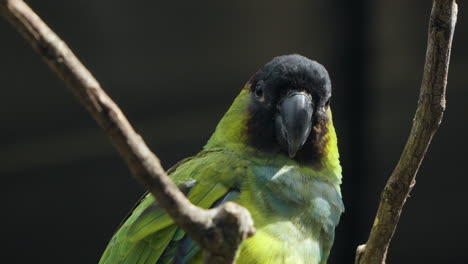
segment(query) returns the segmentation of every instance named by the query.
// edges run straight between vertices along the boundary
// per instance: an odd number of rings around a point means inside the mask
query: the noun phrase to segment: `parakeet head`
[[[300,163],[310,164],[318,161],[329,148],[330,139],[334,140],[333,144],[337,145],[331,121],[331,113],[329,106],[331,95],[331,82],[327,71],[321,64],[297,54],[276,57],[264,66],[251,78],[224,117],[207,146],[213,146],[219,141],[223,141],[222,145],[229,145],[240,148],[241,144],[267,154],[283,154]]]
[[[274,58],[257,72],[250,81],[249,92],[252,99],[248,109],[249,116],[247,126],[249,141],[254,147],[267,151],[275,151],[279,150],[287,153],[290,158],[305,159],[314,157],[321,146],[316,146],[324,135],[328,117],[326,112],[329,105],[331,94],[331,83],[326,69],[320,64],[299,55],[288,55]]]

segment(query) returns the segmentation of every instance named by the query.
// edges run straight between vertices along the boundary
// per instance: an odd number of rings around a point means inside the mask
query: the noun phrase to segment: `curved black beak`
[[[277,105],[279,111],[276,117],[276,135],[278,142],[282,147],[283,149],[287,150],[290,158],[294,158],[297,152],[305,143],[310,133],[312,125],[313,105],[311,96],[303,92],[294,92],[289,94],[281,101]]]

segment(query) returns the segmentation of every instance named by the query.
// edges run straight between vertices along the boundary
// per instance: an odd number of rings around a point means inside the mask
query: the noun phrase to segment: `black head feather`
[[[247,127],[250,144],[263,151],[276,153],[282,151],[276,139],[275,132],[275,124],[274,119],[277,112],[277,103],[289,93],[294,92],[304,92],[311,95],[314,109],[314,115],[311,121],[314,127],[302,149],[294,159],[308,163],[313,163],[320,158],[324,143],[320,140],[326,133],[325,124],[328,120],[324,110],[328,105],[331,95],[331,82],[327,71],[321,64],[300,55],[295,54],[276,57],[271,61],[265,65],[249,80],[252,99],[249,109],[249,117]],[[320,125],[320,129],[316,128]]]
[[[261,86],[264,90],[265,96],[273,103],[290,90],[306,91],[311,94],[316,105],[324,105],[331,96],[331,82],[327,70],[319,63],[297,54],[274,57],[274,59],[262,67],[251,79],[251,88],[253,92]]]

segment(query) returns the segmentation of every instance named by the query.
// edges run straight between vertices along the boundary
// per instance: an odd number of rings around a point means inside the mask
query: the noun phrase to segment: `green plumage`
[[[177,241],[182,239],[184,235],[182,231],[176,227],[170,217],[157,204],[151,195],[147,195],[134,210],[110,242],[108,248],[102,258],[101,263],[156,263],[164,251],[171,241]],[[240,176],[232,173],[235,169],[238,160],[229,158],[231,155],[222,151],[203,151],[195,157],[187,160],[178,166],[171,175],[172,179],[177,183],[186,182],[193,182],[194,178],[196,181],[188,194],[189,199],[195,204],[204,208],[209,208],[217,200],[227,193],[230,187],[237,185],[236,181],[240,181]],[[219,166],[220,162],[224,162],[226,166]],[[232,163],[226,163],[227,160],[231,160]],[[160,259],[160,263],[166,263],[166,262]]]
[[[257,135],[249,130],[249,120],[252,120],[253,86],[252,81],[247,84],[218,125],[216,130],[202,152],[177,164],[170,172],[170,176],[186,193],[191,202],[203,208],[208,208],[229,200],[236,202],[245,207],[251,212],[258,233],[242,243],[236,263],[247,264],[317,264],[326,262],[333,242],[335,228],[344,209],[340,196],[341,168],[339,164],[335,133],[328,104],[323,110],[321,121],[314,124],[310,137],[317,137],[316,141],[303,143],[321,147],[315,162],[309,163],[291,157],[280,148],[267,150],[256,146],[255,142]],[[160,207],[151,195],[147,195],[136,207],[111,240],[100,261],[101,264],[126,263],[130,264],[179,263],[202,263],[202,254],[197,245],[186,236]],[[263,127],[260,132],[268,129]]]

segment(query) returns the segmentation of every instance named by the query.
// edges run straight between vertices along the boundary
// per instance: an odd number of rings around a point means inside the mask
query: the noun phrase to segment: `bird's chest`
[[[343,209],[341,197],[337,189],[331,184],[316,178],[312,175],[304,175],[296,166],[284,166],[280,168],[268,167],[258,167],[254,168],[255,178],[255,189],[258,190],[255,197],[258,208],[266,213],[282,218],[295,221],[302,227],[307,228],[309,224],[319,224],[328,232],[328,224],[332,224],[336,222]]]
[[[255,191],[251,197],[255,206],[253,216],[258,232],[248,243],[255,251],[253,259],[259,258],[257,262],[251,263],[319,263],[323,255],[328,253],[328,245],[332,242],[334,229],[339,220],[343,207],[340,194],[333,185],[315,178],[311,175],[303,175],[295,166],[285,166],[280,168],[266,167],[254,167],[255,176],[252,187]]]

